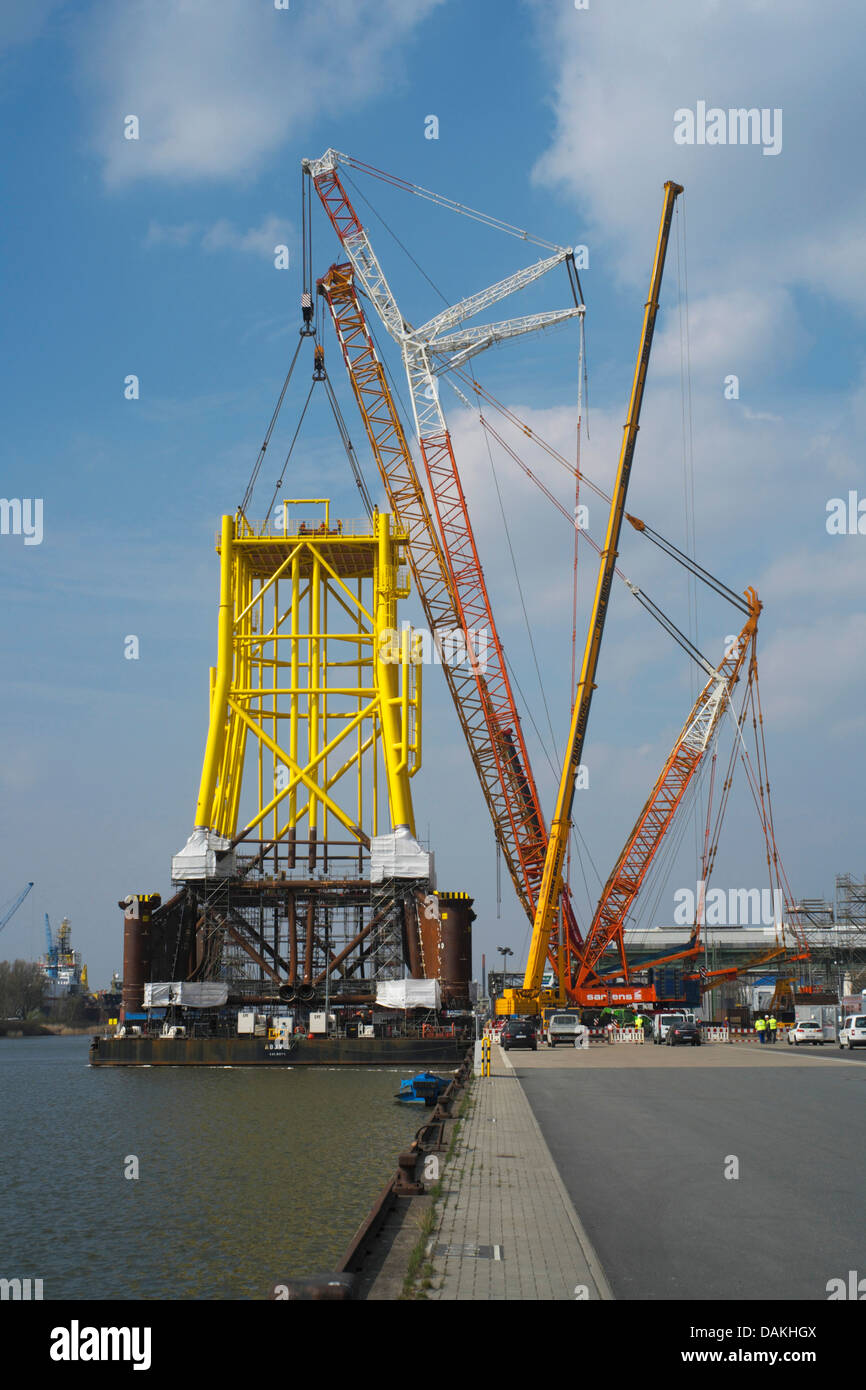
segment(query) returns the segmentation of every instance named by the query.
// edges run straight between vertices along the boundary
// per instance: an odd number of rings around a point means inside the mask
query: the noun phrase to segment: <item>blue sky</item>
[[[168,887],[169,858],[190,831],[205,731],[207,670],[215,652],[216,526],[241,497],[298,332],[299,160],[333,146],[564,244],[584,243],[591,414],[583,466],[601,484],[612,479],[665,178],[685,184],[696,537],[701,561],[737,589],[753,582],[765,603],[760,642],[763,698],[779,843],[796,894],[830,894],[835,872],[863,872],[864,537],[826,534],[826,501],[865,487],[863,460],[866,251],[861,147],[864,38],[858,5],[674,0],[659,8],[628,0],[578,11],[569,0],[292,0],[287,12],[264,0],[111,4],[8,2],[0,19],[0,100],[10,138],[2,155],[5,361],[1,495],[44,500],[43,544],[3,535],[0,901],[34,878],[37,887],[2,938],[4,957],[40,951],[42,912],[68,917],[97,984],[120,966],[119,896]],[[689,668],[622,591],[615,592],[585,755],[591,782],[575,803],[581,833],[604,879],[691,703]],[[497,923],[493,837],[441,678],[426,685],[426,767],[414,785],[418,822],[436,849],[441,884],[476,895],[478,949],[525,948],[526,930],[506,883]],[[566,732],[570,648],[570,537],[566,523],[501,456],[495,461],[558,748]],[[678,295],[685,289],[671,248],[629,506],[680,544],[685,533]],[[450,300],[472,291],[535,258],[526,246],[360,177],[357,183]],[[502,637],[549,753],[551,742],[483,440],[475,421],[445,399]],[[565,329],[536,342],[504,346],[479,361],[480,379],[567,453],[573,440],[577,335]],[[675,145],[674,112],[697,105],[782,109],[783,149]],[[320,407],[297,451],[296,491],[330,491],[337,510],[358,511],[348,467]],[[764,886],[762,841],[745,799],[734,805],[715,876],[719,886]],[[681,575],[627,534],[621,565],[685,626],[688,595]],[[421,322],[440,302],[374,219],[373,239],[409,318]],[[650,920],[670,921],[675,889],[694,880],[694,836],[689,829]],[[701,599],[701,645],[716,661],[733,622],[722,604]],[[504,313],[569,303],[563,274],[502,308]],[[372,487],[372,464],[332,346],[331,369]],[[313,237],[317,275],[338,257],[336,241],[317,207]],[[549,815],[555,780],[527,716],[532,756]],[[538,470],[569,505],[569,479],[539,461]],[[273,269],[274,243],[290,245],[291,270]],[[141,660],[123,660],[125,634],[140,636]],[[141,140],[122,139],[126,114],[139,115]],[[124,401],[126,374],[140,376],[141,399]],[[581,586],[590,590],[596,564],[585,552]],[[739,400],[723,397],[728,373],[740,377]],[[427,115],[439,117],[439,140],[423,138]],[[576,906],[585,921],[587,900],[577,874]],[[596,508],[589,529],[600,539],[605,519]],[[455,791],[467,815],[454,824]]]

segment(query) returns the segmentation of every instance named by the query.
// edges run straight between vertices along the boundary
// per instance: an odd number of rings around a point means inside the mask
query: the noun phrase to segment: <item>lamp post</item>
[[[502,958],[502,976],[503,982],[502,987],[504,992],[505,986],[505,977],[507,957],[513,954],[511,948],[499,946],[497,949]]]

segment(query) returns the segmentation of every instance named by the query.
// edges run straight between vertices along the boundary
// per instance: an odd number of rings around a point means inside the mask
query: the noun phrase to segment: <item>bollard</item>
[[[414,1147],[401,1153],[398,1158],[398,1172],[395,1180],[394,1191],[397,1196],[412,1196],[421,1194],[425,1191],[423,1183],[416,1181],[416,1174],[419,1155],[417,1149]]]
[[[491,1073],[491,1040],[488,1034],[482,1040],[482,1077],[490,1077]]]

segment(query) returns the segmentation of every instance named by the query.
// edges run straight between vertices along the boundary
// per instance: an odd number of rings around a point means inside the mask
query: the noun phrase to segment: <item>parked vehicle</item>
[[[527,1047],[537,1051],[537,1027],[534,1019],[520,1016],[513,1016],[508,1018],[501,1035],[500,1041],[505,1052],[514,1047]]]
[[[680,1019],[676,1019],[669,1025],[666,1038],[666,1044],[670,1046],[681,1044],[689,1044],[693,1046],[701,1045],[702,1039],[700,1028],[696,1022]]]
[[[846,1047],[850,1050],[857,1046],[866,1046],[866,1015],[861,1014],[845,1017],[839,1036],[839,1045],[841,1049]]]
[[[658,1013],[653,1016],[653,1044],[662,1044],[666,1042],[669,1030],[672,1024],[685,1020],[685,1013],[682,1011]]]
[[[580,1043],[586,1030],[576,1014],[560,1014],[552,1014],[547,1024],[546,1040],[549,1046],[555,1047],[559,1043],[565,1043],[577,1047]]]
[[[795,1025],[810,1023],[817,1024],[825,1042],[833,1043],[837,1041],[837,1020],[838,1006],[834,1004],[795,1003]]]
[[[824,1035],[824,1028],[820,1022],[812,1020],[802,1020],[789,1029],[787,1035],[787,1041],[789,1045],[797,1046],[801,1044],[822,1045],[827,1041]]]

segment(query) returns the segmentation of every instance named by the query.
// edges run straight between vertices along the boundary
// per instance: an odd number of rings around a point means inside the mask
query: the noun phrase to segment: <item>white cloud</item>
[[[180,180],[246,177],[256,172],[264,160],[305,129],[324,107],[333,118],[390,89],[399,81],[400,66],[392,61],[400,46],[444,0],[329,0],[329,5],[295,5],[285,11],[243,0],[163,0],[158,6],[139,0],[119,6],[107,0],[95,6],[80,36],[82,73],[88,95],[94,99],[92,140],[109,186],[121,185],[140,178]],[[122,123],[126,114],[139,117],[140,139],[125,140]]]
[[[555,131],[534,172],[537,180],[572,194],[588,224],[595,266],[604,265],[631,282],[644,283],[649,267],[654,214],[660,209],[662,183],[672,177],[685,186],[688,224],[689,271],[715,272],[721,295],[737,291],[753,296],[796,284],[825,291],[846,307],[866,305],[862,191],[849,172],[859,159],[864,48],[862,9],[857,0],[835,0],[831,18],[808,0],[793,0],[785,9],[784,43],[780,42],[778,9],[762,0],[668,0],[664,7],[633,0],[580,12],[563,5],[551,22],[549,5],[532,0],[537,14],[539,45],[552,70]],[[757,146],[684,146],[673,143],[674,112],[702,101],[727,109],[741,106],[784,110],[784,142],[780,155],[765,159]]]
[[[805,346],[806,339],[799,327],[789,294],[783,290],[772,288],[764,292],[735,289],[729,293],[705,296],[691,301],[688,312],[688,359],[693,373],[714,373],[721,379],[727,373],[740,374],[750,367],[759,366],[772,355],[777,364],[782,354],[788,356]],[[681,368],[681,337],[684,351],[686,341],[685,324],[675,308],[668,311],[663,330],[657,335],[653,347],[653,367],[655,371],[678,376]]]
[[[168,225],[152,220],[149,225],[144,244],[149,247],[160,245],[183,247],[189,245],[198,232],[198,225],[194,222],[189,222],[182,224]]]
[[[194,243],[207,252],[229,250],[271,257],[277,245],[290,245],[294,237],[292,222],[269,213],[258,226],[243,230],[227,219],[220,219],[208,228],[204,228],[198,223],[167,224],[151,221],[145,239],[145,247],[166,246],[182,248]]]
[[[762,701],[766,718],[779,727],[797,725],[807,729],[820,719],[823,730],[820,739],[858,727],[861,733],[866,726],[866,714],[861,701],[855,720],[851,718],[850,691],[862,690],[866,681],[866,612],[840,617],[837,612],[829,620],[826,614],[813,623],[793,625],[777,633],[763,649],[761,656]]]
[[[274,215],[270,215],[263,220],[259,227],[254,227],[242,232],[229,221],[221,219],[206,232],[202,239],[202,247],[208,251],[235,250],[269,256],[273,256],[275,247],[279,244],[287,244],[291,233],[291,223]]]

